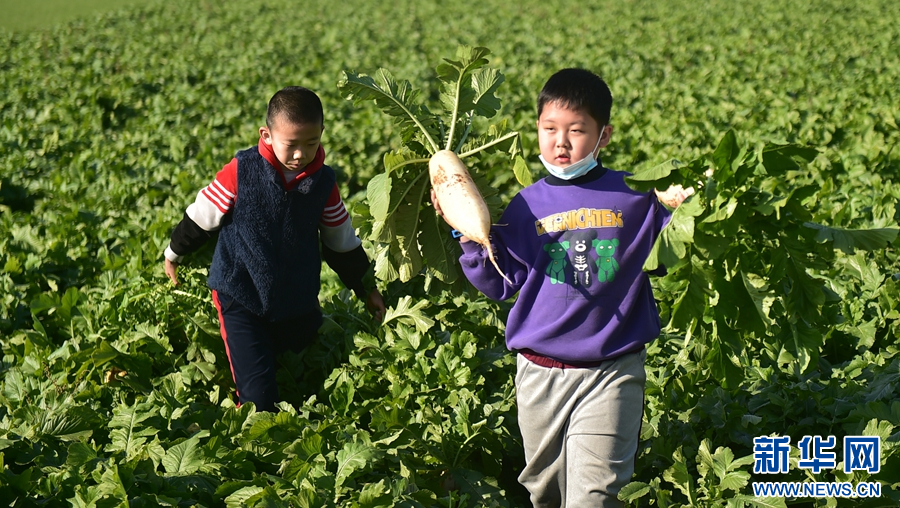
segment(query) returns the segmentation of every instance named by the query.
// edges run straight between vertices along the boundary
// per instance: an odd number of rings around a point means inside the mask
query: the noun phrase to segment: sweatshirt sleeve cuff
[[[171,248],[170,245],[165,248],[164,255],[166,259],[174,263],[181,263],[184,258],[184,256],[177,255]]]
[[[484,256],[484,248],[476,242],[472,241],[462,242],[461,241],[460,246],[462,250],[462,254],[460,257],[460,263],[465,266],[475,266],[479,264]]]

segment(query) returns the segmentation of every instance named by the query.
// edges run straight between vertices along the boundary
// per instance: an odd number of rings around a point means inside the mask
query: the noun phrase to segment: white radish
[[[466,167],[454,151],[442,150],[435,153],[429,161],[429,172],[430,180],[442,212],[447,222],[468,238],[483,246],[487,251],[490,261],[507,282],[512,283],[497,265],[489,238],[491,222],[490,214],[486,204]]]

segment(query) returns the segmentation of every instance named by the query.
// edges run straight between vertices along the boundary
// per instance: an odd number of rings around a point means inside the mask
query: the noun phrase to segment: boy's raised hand
[[[665,191],[655,191],[660,202],[671,208],[676,208],[686,199],[695,192],[693,186],[686,189],[679,185],[672,185]]]
[[[178,285],[177,276],[178,263],[174,263],[167,258],[165,260],[165,273],[169,279],[173,282],[174,285]]]

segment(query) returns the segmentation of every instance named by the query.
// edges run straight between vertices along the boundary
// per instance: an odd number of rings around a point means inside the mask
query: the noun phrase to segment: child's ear
[[[600,144],[600,148],[604,148],[610,143],[611,137],[613,130],[613,125],[606,125],[601,132]]]
[[[271,134],[267,126],[261,126],[259,129],[260,137],[264,140],[266,144],[271,145],[272,143]]]

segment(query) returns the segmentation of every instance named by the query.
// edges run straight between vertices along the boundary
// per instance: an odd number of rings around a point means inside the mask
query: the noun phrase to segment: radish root
[[[509,285],[512,285],[512,281],[506,276],[497,264],[493,250],[490,241],[489,241],[484,244],[484,247],[487,251],[489,259],[498,272]]]

